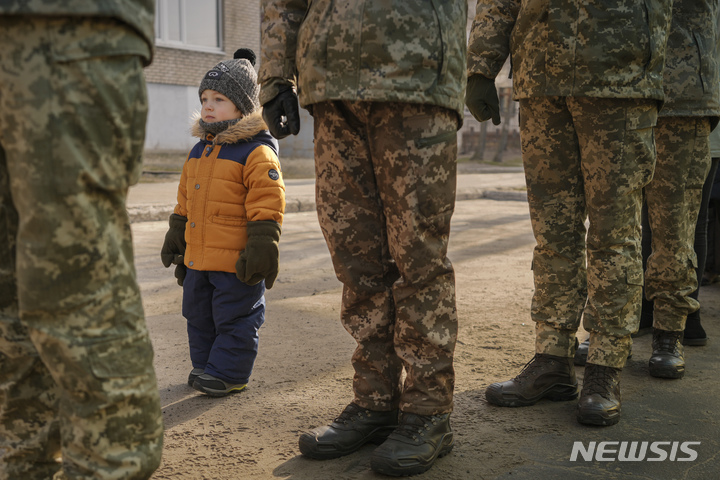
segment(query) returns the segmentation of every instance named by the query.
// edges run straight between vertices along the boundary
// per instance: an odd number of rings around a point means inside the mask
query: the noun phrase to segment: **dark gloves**
[[[187,219],[186,217],[173,213],[169,218],[169,229],[165,237],[164,243],[161,250],[161,259],[163,264],[166,268],[173,264],[177,265],[175,272],[175,276],[178,280],[178,284],[182,286],[182,282],[185,276],[186,271],[183,258],[186,247],[186,243],[184,238]]]
[[[263,105],[263,111],[262,116],[267,125],[272,135],[277,139],[281,139],[286,137],[291,134],[296,136],[299,132],[300,122],[299,109],[297,95],[291,86],[284,86],[276,96]]]
[[[176,266],[174,273],[175,278],[177,279],[177,284],[182,287],[184,280],[187,273],[187,268],[184,264],[182,256],[178,256],[179,258],[179,262]]]
[[[236,277],[248,285],[255,285],[264,279],[266,288],[271,289],[279,272],[279,249],[278,245],[281,229],[277,222],[269,220],[262,221],[250,221],[247,225],[247,241],[246,248],[242,251],[236,265]]]
[[[479,74],[474,74],[468,78],[467,85],[465,102],[474,118],[479,121],[482,122],[492,118],[492,124],[497,125],[501,124],[499,109],[499,101],[494,80]]]

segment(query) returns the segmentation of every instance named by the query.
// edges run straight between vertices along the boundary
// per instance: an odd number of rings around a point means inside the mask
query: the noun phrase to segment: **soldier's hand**
[[[479,74],[474,74],[468,78],[465,102],[474,118],[481,122],[491,119],[494,125],[499,125],[501,122],[499,110],[499,101],[494,80]]]
[[[169,229],[165,237],[164,243],[161,250],[161,261],[166,268],[176,262],[176,256],[180,256],[184,255],[186,247],[186,242],[184,236],[187,219],[188,218],[174,213],[169,218]]]
[[[247,225],[247,233],[248,237],[246,247],[241,253],[236,263],[236,277],[248,285],[255,285],[264,279],[266,288],[271,289],[279,272],[279,251],[278,244],[281,231],[280,226],[277,222],[266,220],[268,221],[250,221]]]
[[[275,97],[263,105],[263,111],[262,116],[266,123],[272,135],[277,139],[281,139],[286,137],[291,134],[296,135],[299,133],[300,125],[299,109],[297,96],[294,90],[290,85],[280,90],[281,91]]]

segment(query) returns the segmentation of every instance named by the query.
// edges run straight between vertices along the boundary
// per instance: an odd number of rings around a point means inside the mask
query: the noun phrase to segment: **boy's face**
[[[208,123],[212,123],[241,118],[242,114],[238,108],[224,95],[212,89],[205,89],[201,95],[201,117],[204,122]]]

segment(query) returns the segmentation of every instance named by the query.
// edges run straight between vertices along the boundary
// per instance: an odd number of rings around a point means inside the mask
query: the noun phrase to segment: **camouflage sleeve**
[[[295,82],[291,80],[282,79],[277,77],[272,77],[262,84],[259,96],[260,105],[264,105],[277,96],[280,92],[288,87],[294,88]]]
[[[510,39],[520,7],[520,0],[477,0],[476,12],[473,22],[468,46],[467,71],[468,75],[481,74],[489,78],[495,78],[501,69],[510,53]]]
[[[258,84],[265,86],[274,78],[293,82],[297,74],[295,54],[297,45],[298,31],[308,9],[308,0],[262,0],[263,16],[261,30],[261,64],[259,69]]]

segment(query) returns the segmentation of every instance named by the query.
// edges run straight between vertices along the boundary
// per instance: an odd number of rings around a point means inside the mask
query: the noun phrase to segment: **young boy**
[[[211,396],[221,396],[242,391],[248,382],[257,353],[259,328],[264,322],[265,288],[271,288],[278,274],[278,244],[285,205],[284,186],[277,154],[278,145],[262,119],[259,103],[254,53],[247,48],[236,51],[233,60],[220,62],[204,76],[199,89],[202,110],[191,132],[201,139],[189,153],[181,175],[178,192],[178,203],[169,221],[170,225],[161,254],[164,266],[177,265],[175,275],[183,289],[182,313],[187,320],[190,354],[193,368],[187,381],[190,386]]]

